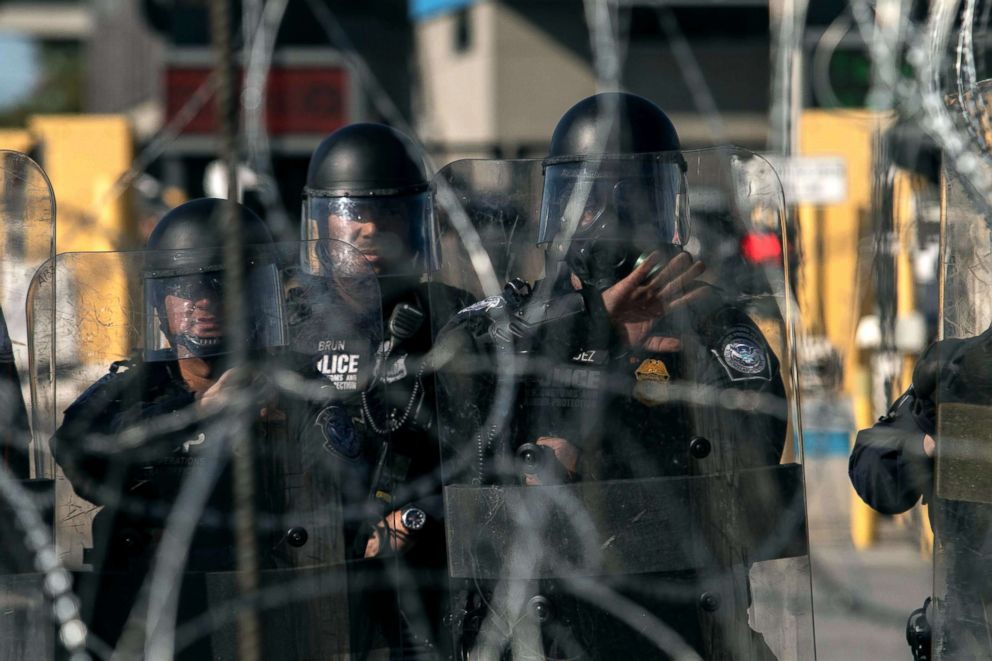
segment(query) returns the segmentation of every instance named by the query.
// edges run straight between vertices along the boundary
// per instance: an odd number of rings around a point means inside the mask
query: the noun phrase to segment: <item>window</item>
[[[471,49],[472,45],[472,38],[471,19],[469,14],[470,8],[461,8],[454,14],[453,37],[453,49],[455,53],[464,53]]]

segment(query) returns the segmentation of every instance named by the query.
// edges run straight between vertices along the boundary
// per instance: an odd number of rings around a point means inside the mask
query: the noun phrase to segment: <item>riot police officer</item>
[[[604,93],[579,101],[558,121],[543,168],[544,183],[538,240],[546,249],[545,278],[533,284],[512,281],[502,294],[462,309],[438,336],[439,399],[445,467],[452,487],[446,493],[453,576],[466,576],[453,606],[453,636],[467,658],[589,658],[666,659],[694,649],[705,658],[763,659],[772,657],[760,636],[747,626],[748,588],[739,563],[749,553],[729,551],[734,501],[755,495],[717,485],[693,496],[683,476],[733,475],[779,464],[786,439],[785,396],[777,359],[760,331],[733,298],[700,280],[706,268],[684,249],[690,232],[685,160],[673,122],[653,102],[628,93]],[[664,528],[685,516],[701,517],[701,528],[675,526],[677,534]],[[563,484],[538,497],[528,485]],[[727,536],[721,541],[710,534],[721,525]],[[660,518],[636,532],[653,511]],[[487,491],[474,485],[510,485]],[[726,571],[703,571],[711,565],[727,567]]]
[[[432,319],[447,319],[472,299],[467,293],[441,284],[426,282],[423,276],[436,268],[440,259],[424,155],[410,138],[391,127],[367,122],[345,126],[326,137],[314,151],[309,165],[303,203],[303,236],[308,239],[334,239],[357,247],[378,276],[386,334],[372,364],[351,346],[365,339],[321,336],[305,350],[325,376],[340,388],[346,373],[370,373],[338,426],[328,430],[329,444],[338,448],[337,438],[356,434],[365,450],[354,460],[373,464],[369,494],[368,520],[352,552],[353,558],[376,558],[362,574],[355,562],[352,577],[356,601],[353,618],[366,631],[379,631],[395,656],[414,655],[434,646],[440,615],[445,557],[436,426],[434,418],[434,381],[426,360],[433,338]],[[376,627],[365,626],[370,615]]]
[[[224,315],[225,289],[221,227],[222,200],[196,199],[173,209],[160,222],[148,240],[148,252],[110,256],[118,261],[93,258],[95,268],[118,269],[130,260],[138,260],[144,291],[144,333],[131,328],[128,337],[144,337],[144,344],[132,358],[113,363],[109,371],[71,404],[50,444],[55,458],[77,493],[102,508],[93,521],[93,547],[87,560],[94,568],[93,595],[84,595],[84,611],[92,634],[111,647],[119,642],[126,654],[140,655],[148,609],[147,581],[172,520],[194,515],[195,526],[185,557],[185,574],[202,578],[184,581],[179,598],[180,622],[209,610],[225,594],[236,566],[230,457],[232,451],[253,453],[257,491],[248,508],[254,512],[261,570],[301,567],[331,560],[339,534],[330,530],[333,489],[322,488],[336,475],[332,455],[318,451],[322,443],[314,423],[316,404],[278,394],[260,375],[270,352],[286,343],[279,261],[267,227],[252,211],[237,205],[237,227],[243,241],[245,326],[241,335],[250,363],[231,370],[232,324]],[[262,633],[269,658],[301,658],[327,649],[316,643],[323,632],[292,640],[273,627]],[[220,636],[201,638],[190,647],[175,650],[180,658],[214,658],[234,653],[221,626]],[[250,398],[248,438],[230,438],[232,397]],[[177,500],[193,482],[209,486],[202,513],[174,511]],[[293,615],[300,627],[307,621],[303,609]],[[293,481],[302,470],[308,477],[303,487]],[[247,379],[251,387],[237,386],[239,378]]]
[[[978,658],[987,654],[989,619],[982,604],[982,594],[988,594],[987,569],[984,560],[990,529],[984,505],[974,502],[956,502],[934,497],[938,407],[960,405],[973,407],[967,413],[979,427],[983,425],[981,414],[992,394],[992,383],[988,376],[992,361],[992,327],[975,337],[942,339],[928,347],[915,366],[911,385],[872,427],[859,431],[849,461],[849,476],[858,495],[873,509],[888,515],[906,512],[922,500],[930,506],[927,511],[935,536],[935,544],[947,565],[946,574],[941,579],[938,605],[944,610],[940,646],[941,658]],[[907,623],[907,640],[916,659],[935,659],[932,629],[935,615],[929,598],[922,608],[913,611]],[[963,435],[948,434],[947,443],[962,442],[980,434],[973,428]],[[952,418],[952,412],[945,408],[945,417]],[[944,455],[954,461],[953,450]],[[959,459],[974,461],[966,454]]]
[[[849,461],[849,477],[855,490],[866,504],[884,514],[898,514],[909,510],[921,500],[931,502],[933,486],[933,457],[935,449],[936,417],[934,398],[939,356],[945,349],[957,354],[965,344],[974,344],[975,340],[950,339],[929,347],[916,366],[912,385],[892,404],[887,412],[870,428],[859,431]],[[922,607],[912,612],[907,622],[907,640],[915,660],[924,661],[932,658],[932,637],[928,599]],[[927,510],[933,526],[932,512]]]

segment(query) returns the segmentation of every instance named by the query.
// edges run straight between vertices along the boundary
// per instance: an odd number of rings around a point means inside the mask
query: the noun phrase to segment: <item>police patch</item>
[[[400,380],[406,377],[408,373],[406,365],[406,360],[409,354],[403,354],[388,364],[384,379],[387,384],[390,384]]]
[[[359,391],[359,380],[363,354],[349,352],[345,341],[341,340],[329,340],[318,343],[318,350],[325,353],[317,357],[316,368],[323,376],[333,383],[336,389],[346,391]],[[351,341],[352,346],[362,346],[357,342]]]
[[[712,351],[726,371],[731,381],[739,381],[753,379],[771,380],[770,367],[770,362],[765,342],[755,330],[745,326],[738,326],[731,329],[718,343],[719,348]]]
[[[458,312],[458,316],[466,314],[470,314],[477,311],[488,311],[501,308],[505,305],[505,300],[502,296],[498,295],[489,297],[470,305]]]
[[[732,341],[723,347],[723,355],[726,362],[734,369],[745,374],[757,374],[764,370],[766,363],[766,358],[761,348],[752,341],[745,339]]]
[[[361,444],[358,434],[347,410],[339,405],[332,405],[321,410],[317,417],[315,424],[319,427],[325,440],[324,447],[334,453],[349,459],[356,459],[361,453]]]

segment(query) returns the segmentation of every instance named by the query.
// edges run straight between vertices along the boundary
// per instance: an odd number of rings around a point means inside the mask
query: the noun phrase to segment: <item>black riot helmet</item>
[[[437,269],[439,257],[438,242],[428,191],[429,183],[422,150],[406,135],[388,126],[370,123],[359,123],[346,126],[329,135],[318,146],[310,159],[303,202],[302,235],[304,239],[333,239],[354,245],[365,254],[377,272],[400,273],[420,273]]]
[[[230,350],[224,321],[223,223],[226,201],[203,197],[187,202],[166,214],[155,227],[147,242],[143,272],[145,295],[145,359],[150,362],[188,357],[208,358],[226,353]],[[246,318],[249,325],[245,336],[250,350],[284,345],[283,308],[275,248],[268,227],[254,212],[236,202],[236,206],[244,259],[244,304],[247,308]]]
[[[554,261],[564,260],[579,279],[603,290],[627,275],[652,249],[676,253],[687,239],[689,213],[685,166],[676,129],[664,111],[646,98],[627,93],[601,93],[579,101],[560,118],[552,137],[548,158],[543,162],[544,182],[539,238]]]

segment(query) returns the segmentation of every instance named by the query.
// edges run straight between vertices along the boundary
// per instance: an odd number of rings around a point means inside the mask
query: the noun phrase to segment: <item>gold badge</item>
[[[644,359],[634,373],[637,381],[666,382],[671,378],[664,362],[658,359]]]
[[[636,383],[633,390],[633,397],[642,404],[651,407],[661,405],[669,400],[669,385],[670,375],[664,362],[659,359],[644,359],[635,372]]]

